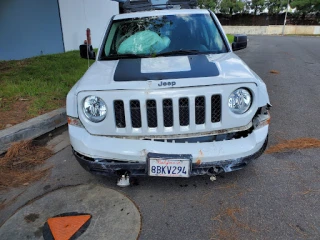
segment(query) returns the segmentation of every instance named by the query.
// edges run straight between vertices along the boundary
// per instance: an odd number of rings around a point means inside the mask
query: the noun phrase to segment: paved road
[[[266,82],[271,102],[273,106],[272,113],[271,144],[275,143],[278,138],[294,139],[300,137],[320,137],[320,108],[319,104],[320,100],[320,37],[291,37],[269,36],[249,36],[249,44],[247,49],[238,52],[238,55]],[[277,70],[280,74],[270,74],[270,70]]]
[[[210,182],[209,177],[196,177],[188,179],[142,178],[136,180],[134,185],[128,188],[120,189],[115,186],[115,180],[92,176],[86,172],[77,164],[68,147],[47,161],[54,166],[51,175],[24,191],[16,201],[0,215],[5,216],[28,199],[61,186],[86,183],[99,184],[118,190],[131,198],[139,208],[142,216],[142,228],[140,239],[247,239],[320,239],[320,206],[319,202],[320,190],[320,149],[313,149],[283,153],[264,155],[244,170],[224,175],[215,182]],[[266,81],[273,106],[270,139],[271,146],[282,139],[293,139],[301,137],[319,137],[320,103],[320,38],[306,37],[291,37],[251,36],[247,50],[238,51],[239,56],[260,76]],[[269,70],[277,70],[280,74],[271,74]]]

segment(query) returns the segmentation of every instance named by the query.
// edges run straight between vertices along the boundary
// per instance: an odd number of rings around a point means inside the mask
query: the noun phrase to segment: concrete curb
[[[61,108],[48,113],[47,113],[31,119],[25,122],[18,124],[14,126],[0,131],[0,154],[5,152],[10,146],[14,142],[32,139],[38,137],[63,125],[67,123],[66,108]]]

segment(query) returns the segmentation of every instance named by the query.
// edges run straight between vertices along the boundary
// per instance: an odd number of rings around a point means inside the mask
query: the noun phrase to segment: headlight
[[[236,113],[237,114],[242,114],[246,112],[250,107],[251,105],[252,99],[251,95],[249,91],[243,88],[240,88],[236,90],[229,96],[228,103],[228,105],[232,112]]]
[[[85,98],[83,102],[83,111],[85,115],[90,121],[95,122],[100,122],[105,119],[107,111],[107,107],[104,101],[100,98],[96,96],[89,96]]]

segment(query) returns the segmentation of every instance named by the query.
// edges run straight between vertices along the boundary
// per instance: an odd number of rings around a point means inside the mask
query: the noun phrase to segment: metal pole
[[[289,8],[289,0],[288,0],[287,5],[287,9],[285,14],[284,25],[283,23],[282,35],[284,35],[285,28],[287,15]]]

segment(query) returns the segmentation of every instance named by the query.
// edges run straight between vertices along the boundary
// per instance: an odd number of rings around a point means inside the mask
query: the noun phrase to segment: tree
[[[244,9],[245,3],[240,0],[222,0],[219,7],[220,7],[220,12],[225,14],[229,14],[232,15],[234,13],[242,12]]]
[[[215,11],[218,4],[218,0],[198,0],[198,4],[200,8],[211,9],[209,10]]]
[[[293,0],[290,5],[291,7],[295,8],[304,15],[308,13],[319,13],[320,11],[320,0]]]
[[[254,15],[257,15],[257,13],[261,13],[265,8],[265,0],[252,0],[250,4],[250,8],[253,10],[254,10]]]
[[[288,0],[267,0],[266,2],[266,6],[268,9],[269,14],[277,14],[283,10],[287,8],[287,4]]]

